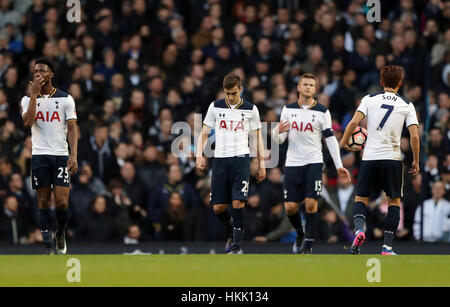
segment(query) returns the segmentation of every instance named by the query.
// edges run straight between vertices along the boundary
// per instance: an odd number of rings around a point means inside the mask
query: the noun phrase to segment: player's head
[[[48,59],[44,58],[41,58],[35,61],[34,75],[34,78],[44,77],[44,85],[51,81],[51,80],[54,76],[54,65],[52,61]]]
[[[240,96],[242,89],[242,83],[241,79],[238,75],[234,73],[230,73],[224,77],[223,83],[223,87],[225,94],[225,98],[228,103],[233,104],[237,104],[240,100]]]
[[[402,83],[403,75],[403,68],[399,66],[395,65],[387,65],[382,68],[380,73],[381,77],[380,83],[383,88],[391,88],[397,90],[401,87]]]
[[[297,88],[300,94],[300,96],[302,96],[307,99],[313,97],[315,94],[317,90],[317,81],[316,77],[312,74],[308,73],[304,73],[299,79]]]

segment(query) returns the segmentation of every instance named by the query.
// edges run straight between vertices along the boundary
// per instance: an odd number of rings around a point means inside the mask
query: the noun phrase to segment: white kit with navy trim
[[[205,125],[214,129],[215,137],[215,150],[214,157],[219,158],[232,157],[245,155],[250,153],[248,140],[250,131],[261,129],[262,126],[260,120],[259,111],[255,105],[242,99],[237,105],[231,105],[224,99],[211,102],[203,123]]]
[[[67,135],[67,121],[73,119],[77,119],[75,104],[74,100],[72,96],[60,90],[54,89],[51,95],[39,95],[36,102],[36,111],[35,122],[31,128],[32,134],[32,155],[42,155],[65,156],[69,154],[68,150]],[[30,97],[26,96],[21,99],[22,116],[27,112],[30,101]]]
[[[402,157],[400,148],[401,136],[404,124],[408,127],[412,125],[418,125],[417,117],[414,105],[398,94],[384,91],[367,95],[362,99],[357,111],[361,112],[367,119],[367,130],[368,136],[366,145],[364,151],[362,160],[396,160],[401,161]]]
[[[278,138],[277,142],[282,143],[288,137],[289,144],[286,159],[286,166],[302,166],[315,163],[323,163],[322,144],[322,136],[326,139],[330,137],[334,138],[334,134],[332,128],[331,114],[326,107],[316,101],[310,106],[305,108],[297,102],[294,102],[285,106],[282,111],[280,121],[289,121],[290,125],[289,133],[285,132],[280,134],[274,133]],[[337,167],[341,167],[340,162],[336,161]],[[340,161],[340,156],[336,158]]]

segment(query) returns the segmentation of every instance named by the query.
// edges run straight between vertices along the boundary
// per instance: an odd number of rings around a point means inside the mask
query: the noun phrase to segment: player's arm
[[[261,129],[257,129],[259,130],[256,130],[257,148],[257,152],[258,166],[259,166],[257,174],[257,181],[259,182],[263,181],[266,177],[265,159],[264,154],[264,145],[262,136]]]
[[[279,144],[282,144],[287,138],[290,127],[290,124],[285,115],[285,109],[284,107],[280,117],[280,122],[272,131],[272,136],[275,141]]]
[[[340,142],[340,146],[345,148],[346,150],[351,151],[359,151],[349,147],[347,144],[347,141],[355,129],[359,126],[360,122],[364,119],[365,115],[361,111],[357,110],[349,124],[347,126]]]
[[[413,159],[412,166],[409,172],[411,174],[414,176],[418,174],[419,172],[419,163],[420,143],[420,139],[418,129],[418,125],[414,124],[410,125],[408,128],[410,135],[410,143],[413,153]]]
[[[209,105],[203,124],[202,130],[197,144],[196,159],[196,168],[201,171],[205,171],[207,167],[207,158],[203,156],[204,149],[206,145],[209,135],[212,129],[215,125],[216,118],[215,117],[214,106],[214,102]]]
[[[266,177],[266,173],[264,155],[264,145],[261,130],[262,127],[259,114],[258,107],[254,106],[252,111],[253,115],[250,121],[250,127],[253,137],[256,131],[256,145],[258,164],[257,178],[257,182],[263,181]]]
[[[44,82],[42,77],[33,80],[33,82],[29,81],[29,85],[31,88],[31,93],[29,102],[28,107],[26,111],[23,115],[24,126],[27,127],[31,127],[35,123],[36,111],[36,104],[37,98],[40,92]]]
[[[75,174],[78,170],[77,154],[78,150],[78,141],[77,128],[77,124],[75,119],[72,119],[67,121],[67,136],[70,148],[70,152],[69,157],[68,164],[67,168],[71,175]]]
[[[204,124],[199,138],[198,139],[196,157],[196,167],[201,171],[205,171],[207,167],[207,159],[203,154],[204,148],[206,145],[209,135],[211,132],[212,128]]]
[[[347,169],[343,167],[343,165],[340,154],[340,149],[339,144],[332,130],[332,123],[330,111],[326,111],[324,120],[322,128],[322,133],[335,166],[339,177],[341,177],[344,182],[350,182],[351,180],[350,175]]]

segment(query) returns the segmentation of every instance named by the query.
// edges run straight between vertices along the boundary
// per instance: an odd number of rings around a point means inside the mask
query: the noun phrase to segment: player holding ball
[[[400,66],[388,65],[381,70],[381,79],[380,83],[384,91],[368,95],[363,98],[353,118],[346,128],[343,136],[340,145],[350,151],[358,151],[349,139],[350,137],[354,138],[355,129],[359,129],[359,124],[363,118],[367,117],[367,140],[360,167],[356,189],[355,203],[353,209],[353,215],[356,232],[351,248],[351,254],[359,254],[361,246],[365,239],[365,222],[367,207],[370,200],[377,198],[382,190],[387,194],[389,207],[385,222],[384,243],[382,250],[382,255],[396,255],[392,249],[393,242],[400,218],[400,200],[403,195],[403,167],[400,143],[403,127],[405,122],[410,134],[410,142],[414,158],[409,172],[414,176],[419,172],[419,159],[420,143],[418,131],[418,122],[415,109],[413,104],[397,93],[402,84],[403,70]]]

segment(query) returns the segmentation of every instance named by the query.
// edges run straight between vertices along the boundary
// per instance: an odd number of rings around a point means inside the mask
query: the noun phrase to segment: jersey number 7
[[[385,124],[385,123],[391,114],[394,108],[394,106],[390,105],[383,104],[382,103],[381,108],[387,109],[387,111],[385,115],[381,121],[377,130],[382,130],[382,129]]]

